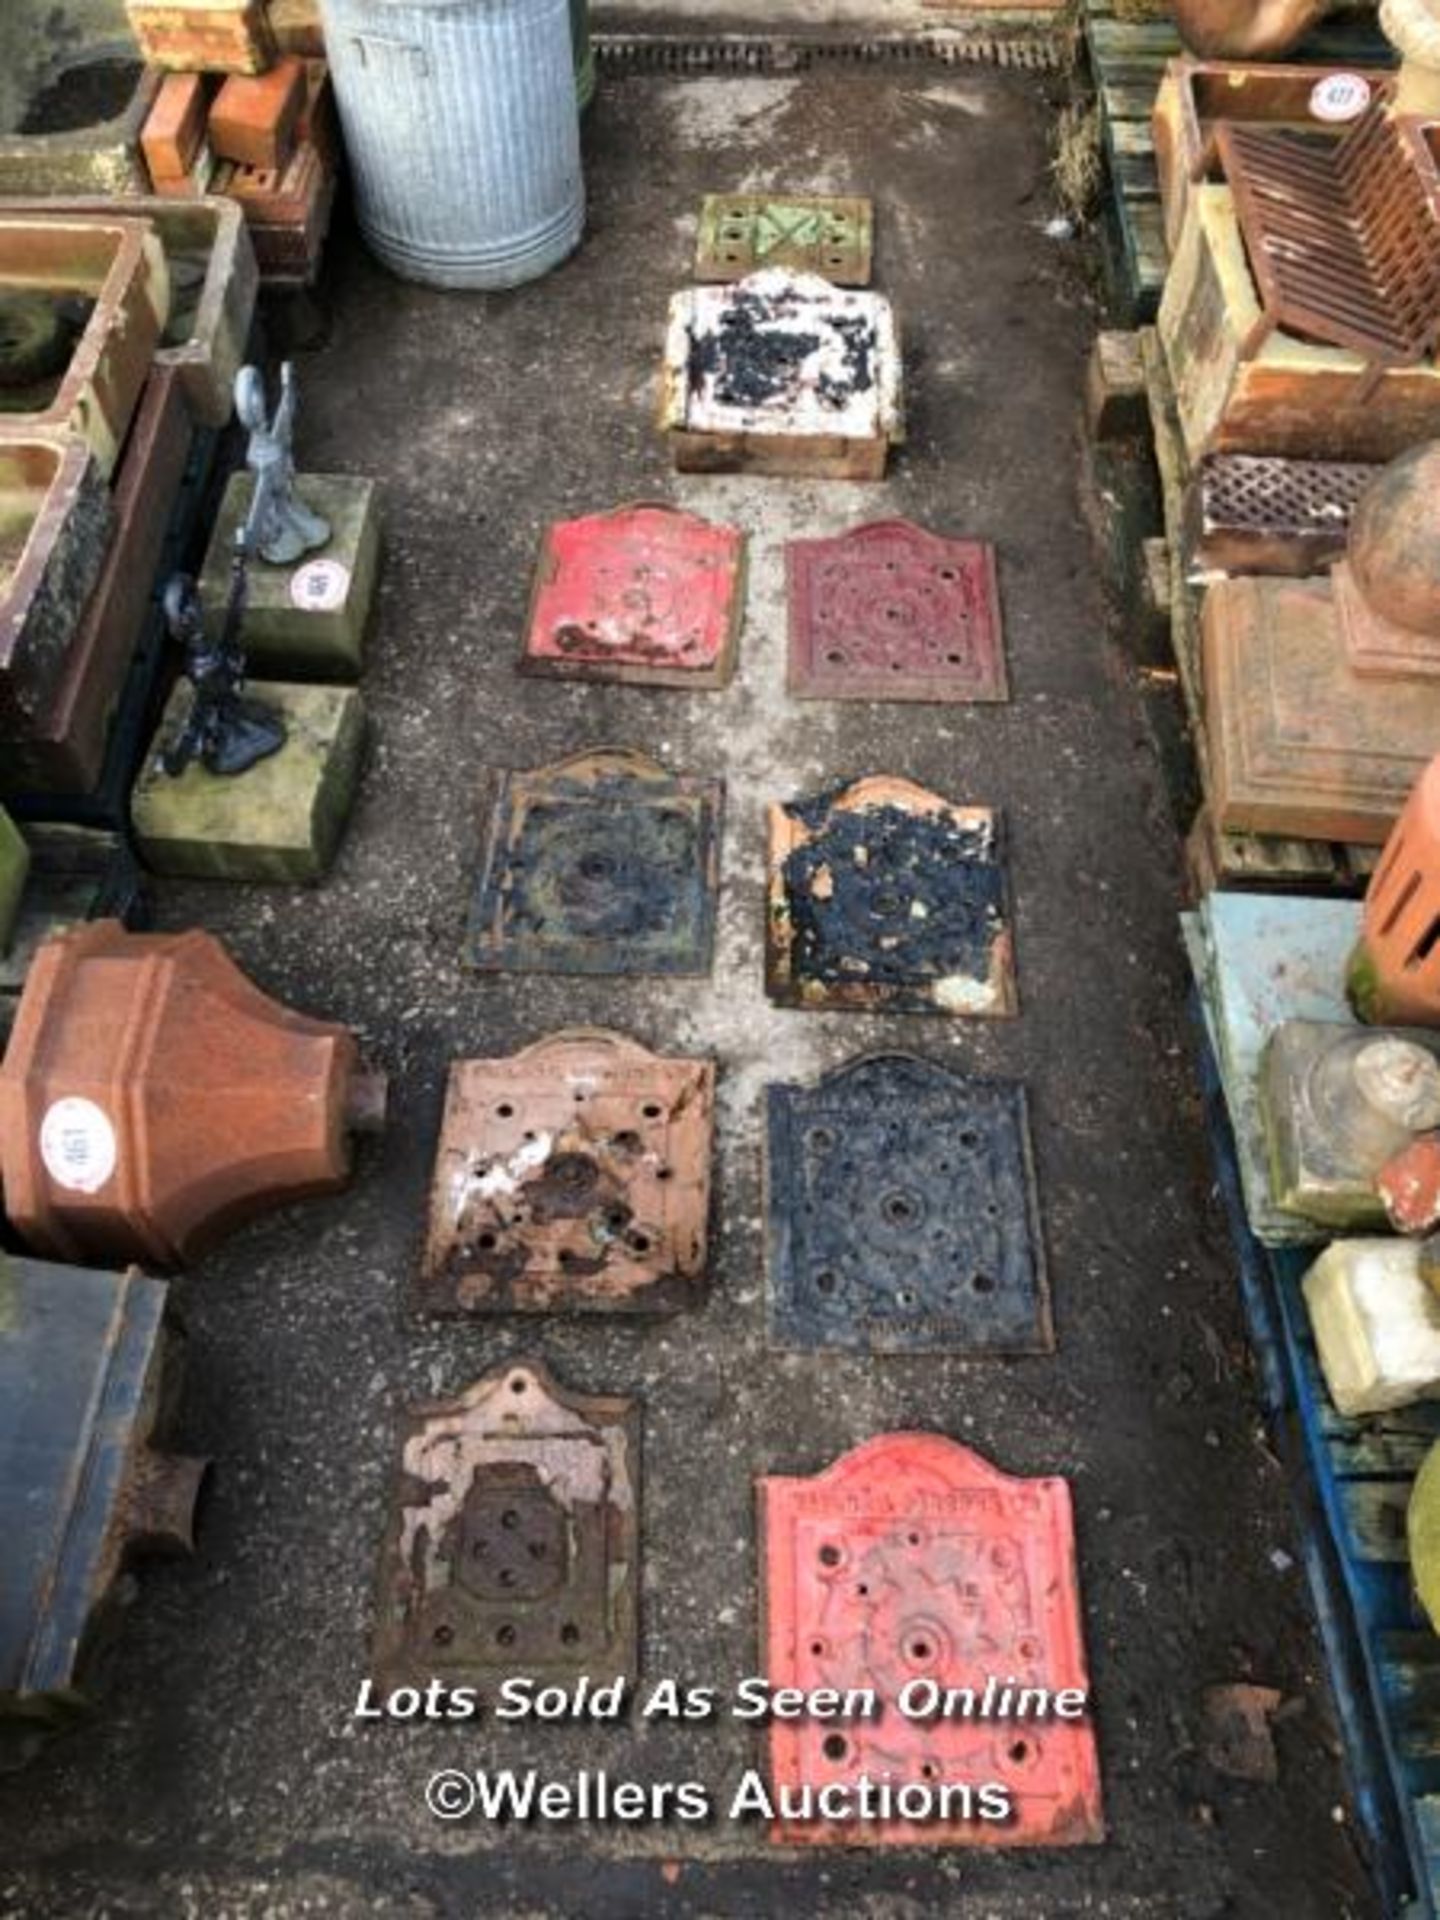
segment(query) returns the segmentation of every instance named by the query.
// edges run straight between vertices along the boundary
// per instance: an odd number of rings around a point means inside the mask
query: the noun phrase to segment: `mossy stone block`
[[[8,948],[30,864],[30,848],[8,814],[0,807],[0,953]]]
[[[331,537],[325,546],[290,566],[276,567],[258,558],[249,565],[247,603],[242,632],[252,672],[295,679],[354,682],[360,677],[365,635],[377,579],[380,547],[380,521],[376,483],[360,477],[307,474],[296,476],[296,490],[303,502],[331,524]],[[229,480],[206,556],[201,583],[209,631],[219,635],[229,594],[235,534],[249,509],[253,480],[247,471]]]
[[[132,797],[131,815],[138,848],[145,863],[157,874],[283,884],[309,884],[321,879],[334,859],[358,784],[364,737],[364,708],[359,692],[349,688],[250,682],[246,693],[282,713],[288,734],[285,746],[238,777],[216,776],[193,761],[179,778],[170,778],[156,765],[157,755],[182,726],[189,710],[190,690],[183,682],[173,693]]]

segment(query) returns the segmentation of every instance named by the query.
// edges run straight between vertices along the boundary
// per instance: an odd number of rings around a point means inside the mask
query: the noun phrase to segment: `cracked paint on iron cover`
[[[860,287],[869,285],[872,270],[873,210],[869,198],[832,196],[781,196],[741,193],[706,195],[701,205],[694,277],[703,282],[732,282],[766,266],[813,274],[838,285]]]
[[[960,806],[904,778],[873,776],[816,798],[770,806],[766,987],[779,1004],[986,1016],[1013,1016],[1017,1007],[998,814],[986,807]]]
[[[568,1393],[536,1361],[520,1361],[493,1371],[451,1400],[412,1410],[405,1419],[396,1494],[383,1550],[374,1670],[381,1685],[425,1685],[433,1675],[449,1685],[491,1683],[518,1673],[561,1682],[589,1675],[633,1675],[636,1667],[640,1426],[638,1404],[629,1398]]]
[[[786,547],[789,633],[788,688],[795,697],[940,702],[1001,702],[1008,699],[993,545],[986,542],[944,539],[899,519],[862,526],[835,538],[793,541]]]
[[[733,674],[735,649],[743,614],[745,535],[668,505],[641,504],[552,524],[543,540],[520,665],[524,671],[553,676],[700,688],[724,686]]]
[[[675,775],[657,762],[633,750],[604,748],[574,755],[538,770],[500,774],[470,923],[470,964],[483,971],[509,970],[592,975],[698,975],[708,973],[713,955],[722,783]]]
[[[617,1032],[578,1028],[563,1030],[509,1057],[453,1063],[431,1194],[429,1233],[417,1293],[421,1309],[438,1314],[558,1310],[633,1313],[674,1311],[698,1297],[706,1262],[715,1067],[707,1060],[658,1056]]]
[[[1036,1201],[1025,1089],[1018,1084],[967,1078],[907,1054],[863,1058],[824,1077],[816,1085],[774,1084],[767,1088],[766,1170],[771,1338],[781,1348],[844,1348],[882,1352],[931,1351],[1013,1353],[1050,1351],[1053,1345],[1042,1237]]]
[[[1015,1813],[1008,1821],[777,1822],[772,1840],[803,1845],[1054,1846],[1097,1843],[1104,1837],[1097,1745],[1091,1719],[905,1718],[892,1705],[908,1680],[932,1677],[943,1686],[983,1690],[989,1678],[1035,1687],[1088,1690],[1069,1487],[1060,1478],[1012,1478],[950,1439],[927,1433],[897,1433],[870,1439],[814,1478],[763,1477],[757,1486],[764,1566],[762,1661],[772,1686],[873,1688],[884,1710],[878,1718],[775,1720],[768,1735],[771,1777],[775,1790],[868,1780],[892,1785],[1003,1782],[1011,1791]]]

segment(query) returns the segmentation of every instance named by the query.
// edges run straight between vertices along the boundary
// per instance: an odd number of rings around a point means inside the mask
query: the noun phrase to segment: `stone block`
[[[155,764],[158,753],[185,721],[191,697],[188,685],[177,685],[132,796],[132,821],[139,853],[153,871],[170,875],[282,884],[318,882],[334,860],[360,776],[365,715],[360,695],[354,689],[251,682],[248,695],[282,712],[289,733],[285,746],[238,777],[217,777],[193,761],[177,779],[169,777]]]
[[[377,578],[380,547],[380,518],[376,483],[356,476],[297,475],[297,491],[305,503],[331,523],[332,537],[324,548],[289,567],[275,567],[257,559],[250,567],[243,637],[253,672],[310,680],[355,681],[360,675],[366,629]],[[247,471],[232,476],[225,493],[205,561],[201,588],[212,633],[219,634],[228,595],[234,539],[249,507],[253,480]]]
[[[1411,1240],[1357,1239],[1334,1242],[1306,1273],[1303,1289],[1315,1336],[1320,1364],[1336,1408],[1347,1417],[1363,1417],[1440,1396],[1440,1300],[1421,1276],[1418,1244]]]
[[[19,830],[4,809],[0,807],[0,952],[7,951],[30,865],[30,850]]]
[[[87,446],[81,440],[0,439],[0,740],[22,737],[28,723],[43,713],[65,669],[73,634],[103,565],[112,525],[112,505]]]
[[[146,221],[127,218],[13,214],[7,210],[0,217],[0,285],[14,295],[37,289],[40,325],[58,297],[84,317],[74,320],[75,338],[59,376],[45,377],[9,396],[22,403],[6,410],[0,438],[73,432],[88,441],[105,478],[112,472],[169,314],[169,272],[160,238]]]

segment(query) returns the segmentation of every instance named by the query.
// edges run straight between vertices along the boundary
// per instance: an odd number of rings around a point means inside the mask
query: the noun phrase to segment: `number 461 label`
[[[1342,123],[1355,119],[1369,106],[1371,99],[1371,86],[1363,76],[1350,72],[1335,72],[1318,80],[1310,92],[1309,105],[1312,116],[1325,122]]]

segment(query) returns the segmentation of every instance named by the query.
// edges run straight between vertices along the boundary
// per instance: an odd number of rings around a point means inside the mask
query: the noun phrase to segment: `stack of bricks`
[[[127,0],[131,24],[147,60],[165,75],[141,136],[142,154],[155,194],[178,199],[220,193],[242,206],[263,277],[271,283],[309,284],[318,271],[333,202],[339,151],[329,73],[313,11],[288,0],[267,7],[254,0],[188,0],[182,5],[151,5],[148,0]]]

